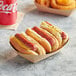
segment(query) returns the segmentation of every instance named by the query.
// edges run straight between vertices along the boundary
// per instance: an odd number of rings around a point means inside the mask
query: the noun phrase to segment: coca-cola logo
[[[0,13],[13,13],[17,11],[17,3],[16,2],[11,4],[4,4],[4,1],[2,0],[0,2]]]

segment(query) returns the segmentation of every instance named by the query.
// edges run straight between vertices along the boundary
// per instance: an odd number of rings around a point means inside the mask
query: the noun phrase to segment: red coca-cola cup
[[[11,25],[16,23],[17,15],[17,4],[16,0],[0,0],[0,25]]]

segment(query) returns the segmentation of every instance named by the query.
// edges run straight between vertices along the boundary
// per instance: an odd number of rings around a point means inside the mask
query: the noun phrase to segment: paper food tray
[[[11,45],[15,50],[16,51],[17,51],[17,54],[26,59],[33,63],[36,63],[42,60],[54,55],[61,51],[61,50],[67,43],[69,39],[68,39],[66,43],[57,50],[51,53],[44,55],[30,55],[19,53],[15,48]],[[10,44],[11,44],[11,43],[10,42]]]
[[[49,7],[49,8],[45,6],[39,5],[41,4],[36,3],[36,1],[34,2],[36,6],[39,11],[51,13],[61,15],[65,16],[69,16],[72,12],[74,10],[62,10],[56,9]]]
[[[44,55],[37,55],[39,56],[34,55],[30,55],[18,53],[18,55],[19,55],[24,58],[28,60],[33,63],[36,63],[42,60],[54,55],[58,53],[58,52],[62,49],[58,50],[54,52]]]

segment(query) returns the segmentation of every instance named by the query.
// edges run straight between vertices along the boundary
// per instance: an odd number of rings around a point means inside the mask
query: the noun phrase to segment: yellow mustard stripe
[[[13,37],[13,40],[18,43],[18,45],[26,50],[30,50],[30,48],[26,46],[19,40],[15,37]]]

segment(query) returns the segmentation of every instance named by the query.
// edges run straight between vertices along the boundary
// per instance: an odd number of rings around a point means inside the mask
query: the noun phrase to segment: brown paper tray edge
[[[39,4],[34,1],[34,2],[36,6],[39,11],[51,13],[61,15],[65,16],[69,16],[72,12],[74,10],[64,10],[54,9],[50,7],[49,8],[41,5]]]
[[[56,51],[49,54],[43,55],[37,55],[39,56],[33,55],[22,54],[18,52],[17,53],[18,55],[28,60],[33,63],[36,63],[42,60],[54,55],[61,51],[62,48],[64,48],[62,47],[66,45],[69,40],[69,38],[66,43],[57,50]],[[13,50],[17,51],[12,45],[11,46],[15,49]],[[11,44],[11,43],[10,42],[10,44]],[[32,59],[31,60],[31,58],[32,58]]]

